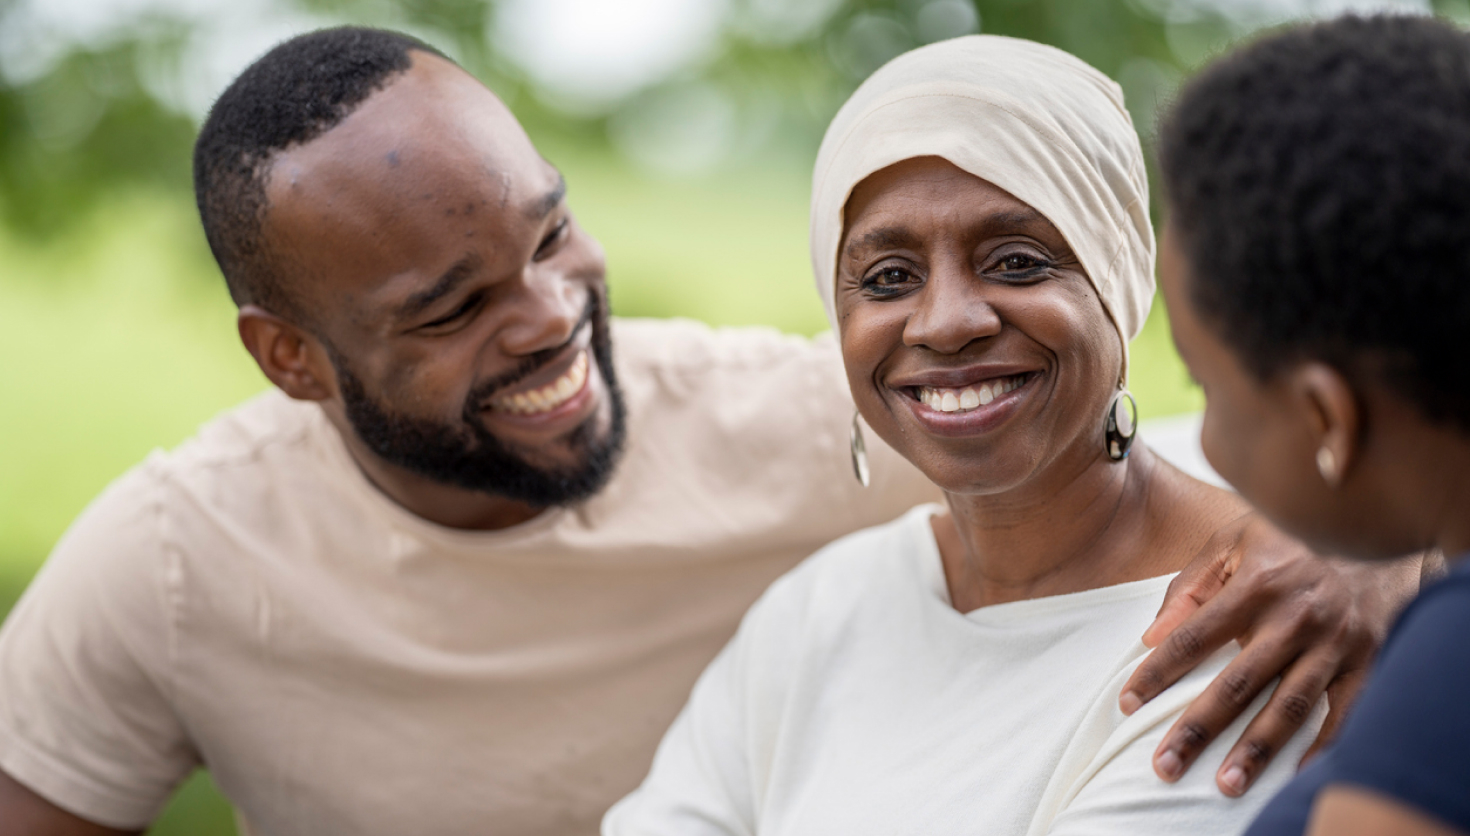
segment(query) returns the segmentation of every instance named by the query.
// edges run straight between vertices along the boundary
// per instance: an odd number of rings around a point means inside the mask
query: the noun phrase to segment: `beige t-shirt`
[[[446,529],[409,514],[367,483],[317,406],[268,393],[216,419],[174,452],[154,454],[107,489],[71,527],[0,632],[0,768],[54,803],[88,819],[124,829],[146,825],[193,766],[206,765],[254,834],[593,834],[604,811],[645,776],[657,743],[697,679],[768,583],[838,535],[887,520],[938,495],[933,486],[868,433],[874,485],[863,490],[852,476],[847,439],[852,410],[835,345],[753,329],[716,331],[686,321],[617,321],[613,345],[630,412],[628,452],[606,490],[588,502],[497,533]]]

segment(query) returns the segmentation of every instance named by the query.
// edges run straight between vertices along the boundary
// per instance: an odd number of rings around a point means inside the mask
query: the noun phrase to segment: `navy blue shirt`
[[[1315,797],[1328,785],[1349,785],[1373,791],[1397,800],[1460,830],[1470,831],[1470,559],[1460,559],[1447,577],[1425,590],[1401,615],[1385,644],[1369,684],[1340,731],[1337,742],[1298,775],[1265,808],[1247,832],[1247,836],[1297,836],[1304,834]]]

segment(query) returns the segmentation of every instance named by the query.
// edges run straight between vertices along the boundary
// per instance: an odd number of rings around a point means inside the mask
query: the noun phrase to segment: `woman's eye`
[[[914,281],[913,275],[908,271],[899,267],[886,267],[868,274],[862,281],[863,290],[879,294],[892,294],[905,288]]]
[[[1008,281],[1025,282],[1041,279],[1054,264],[1041,256],[1025,252],[1013,252],[1001,256],[986,272]]]
[[[1004,257],[1000,263],[1001,268],[1007,271],[1022,271],[1031,269],[1042,265],[1043,263],[1038,259],[1026,254],[1013,254]]]

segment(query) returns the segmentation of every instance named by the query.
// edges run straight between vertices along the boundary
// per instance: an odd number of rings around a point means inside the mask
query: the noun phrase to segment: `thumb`
[[[1227,576],[1226,563],[1231,550],[1215,547],[1213,543],[1207,545],[1195,558],[1169,585],[1164,601],[1155,619],[1142,635],[1142,643],[1152,650],[1181,624],[1196,612],[1223,588]]]

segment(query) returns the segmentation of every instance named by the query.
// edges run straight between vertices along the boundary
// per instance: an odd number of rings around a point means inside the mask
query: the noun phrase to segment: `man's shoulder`
[[[849,420],[852,407],[840,356],[831,336],[805,338],[762,327],[717,328],[685,319],[613,321],[613,350],[620,385],[626,393],[636,433],[654,428],[666,446],[681,439],[695,447],[686,454],[723,459],[732,448],[747,456],[807,456],[801,448],[823,443]]]
[[[240,404],[220,413],[200,426],[195,434],[171,450],[154,454],[154,460],[168,468],[206,467],[246,463],[258,460],[268,449],[309,444],[331,429],[316,404],[293,400],[277,389],[272,388]]]
[[[930,570],[939,571],[930,521],[938,506],[925,503],[895,519],[841,536],[823,547],[775,582],[765,596],[773,610],[800,612],[803,620],[838,624],[861,615],[870,605],[883,609],[893,606],[895,591],[901,587],[921,590],[933,580]]]
[[[100,551],[121,552],[129,544],[154,550],[162,521],[187,504],[219,505],[222,498],[245,493],[272,483],[267,472],[303,458],[299,453],[319,444],[332,429],[315,405],[293,401],[274,388],[220,414],[201,425],[195,434],[170,450],[157,450],[113,481],[72,524],[57,551],[75,551],[83,542],[99,548],[110,543],[117,547]],[[195,501],[184,502],[186,494]]]
[[[756,370],[782,364],[801,364],[840,369],[840,356],[834,339],[828,333],[812,338],[789,334],[764,326],[714,327],[691,319],[613,318],[612,325],[615,356],[619,365],[634,372],[681,371],[696,373],[715,368]]]

